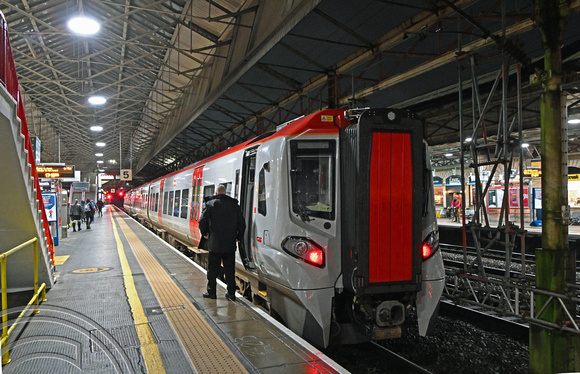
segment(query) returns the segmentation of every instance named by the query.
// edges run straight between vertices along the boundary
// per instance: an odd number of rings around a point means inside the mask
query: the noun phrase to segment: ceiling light
[[[450,157],[454,155],[451,153],[446,153],[445,156],[448,157]]]
[[[106,144],[102,142],[97,142],[96,145],[98,147],[104,147]]]
[[[91,18],[82,16],[78,16],[69,20],[68,25],[69,29],[74,32],[81,35],[93,35],[97,33],[100,28],[100,24],[95,20]]]
[[[117,163],[116,162],[116,160],[112,159],[107,161],[110,163],[113,164]]]
[[[92,96],[88,98],[88,102],[93,105],[100,105],[105,104],[107,100],[106,99],[105,97],[96,95],[97,96]]]
[[[100,170],[98,171],[102,173],[106,171],[103,169],[99,169]]]
[[[95,153],[95,156],[98,157],[102,157],[103,155],[103,153]]]
[[[91,126],[90,129],[92,131],[102,131],[103,129],[103,127],[102,126],[94,125],[96,126]]]
[[[530,147],[529,146],[529,143],[525,143],[525,142],[521,144],[521,147],[526,148]]]
[[[97,160],[97,163],[100,164],[104,163],[105,162],[101,160]]]
[[[469,137],[465,139],[465,142],[468,143],[472,141],[472,139],[473,138]]]
[[[572,119],[568,120],[568,123],[571,124],[578,124],[580,123],[580,119],[578,118],[576,119]]]

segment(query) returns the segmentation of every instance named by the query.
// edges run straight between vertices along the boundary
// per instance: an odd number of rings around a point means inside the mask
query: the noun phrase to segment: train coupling
[[[403,304],[395,300],[389,300],[381,303],[376,309],[375,315],[376,325],[380,327],[387,327],[398,326],[402,325],[405,320],[405,308]]]

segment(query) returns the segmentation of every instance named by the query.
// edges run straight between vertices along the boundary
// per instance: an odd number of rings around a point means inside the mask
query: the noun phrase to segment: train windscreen
[[[291,154],[291,180],[292,212],[300,216],[303,221],[308,221],[312,217],[330,220],[335,220],[335,188],[334,184],[336,148],[334,140],[296,140],[290,142]]]

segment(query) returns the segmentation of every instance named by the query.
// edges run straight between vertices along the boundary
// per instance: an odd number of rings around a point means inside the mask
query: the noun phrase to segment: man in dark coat
[[[199,221],[199,226],[201,234],[207,240],[206,247],[209,252],[207,277],[208,281],[207,290],[202,297],[216,299],[216,279],[219,273],[221,264],[223,262],[225,277],[227,285],[227,289],[226,298],[234,302],[236,289],[235,278],[235,261],[236,241],[242,241],[245,229],[245,223],[237,200],[227,195],[225,186],[219,185],[216,190],[216,194],[209,199]]]

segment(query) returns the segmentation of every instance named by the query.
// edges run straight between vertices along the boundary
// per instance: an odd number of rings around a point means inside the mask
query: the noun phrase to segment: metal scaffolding
[[[455,271],[447,270],[446,297],[460,304],[486,308],[502,316],[514,317],[539,328],[555,329],[580,335],[576,305],[580,300],[580,288],[569,276],[565,292],[550,290],[541,286],[536,277],[536,263],[530,262],[526,255],[525,198],[532,190],[525,190],[522,106],[522,71],[526,61],[520,53],[513,53],[513,44],[505,43],[505,32],[497,43],[503,45],[510,44],[510,49],[502,49],[502,61],[491,83],[481,84],[478,79],[477,58],[474,54],[462,52],[460,41],[457,54],[459,85],[459,112],[462,198],[463,268]],[[474,191],[474,215],[466,220],[466,165],[473,170],[475,180]],[[486,198],[494,180],[501,183],[493,185],[499,196],[497,213],[492,217]],[[488,126],[490,104],[499,97],[501,104],[496,126]],[[555,304],[561,311],[561,318],[558,322],[550,321],[550,310]],[[494,256],[502,255],[503,262],[494,261],[494,270],[489,272],[489,253],[495,250]],[[570,224],[566,221],[563,206],[560,224]],[[468,238],[473,242],[474,250],[467,249]],[[521,253],[513,253],[519,241]],[[470,100],[463,97],[471,88]],[[569,272],[575,272],[575,267],[571,266]],[[565,144],[557,143],[558,147],[565,147]],[[471,121],[464,120],[471,114]],[[462,13],[470,23],[469,16]],[[497,269],[499,263],[503,264],[501,269]],[[559,152],[555,157],[562,157]],[[566,193],[559,191],[559,196]]]

